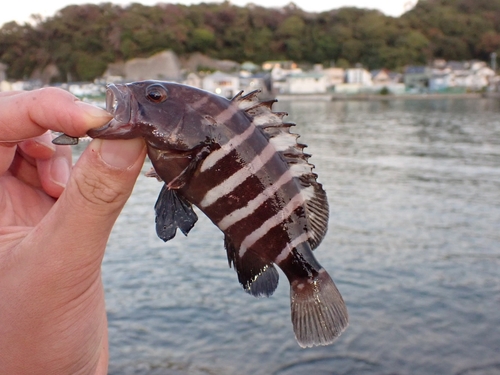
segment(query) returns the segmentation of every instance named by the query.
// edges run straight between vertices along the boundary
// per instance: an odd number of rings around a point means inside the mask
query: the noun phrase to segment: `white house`
[[[391,83],[391,78],[388,71],[385,69],[381,69],[377,70],[374,70],[370,72],[372,78],[372,82],[375,84],[382,85],[387,85]]]
[[[467,61],[461,62],[455,61],[445,62],[440,60],[434,63],[434,69],[432,69],[432,75],[429,81],[429,89],[432,91],[438,91],[447,90],[453,88],[458,89],[477,91],[489,86],[496,75],[492,68],[488,67],[487,63],[480,61]]]
[[[289,75],[286,79],[285,92],[291,94],[310,94],[327,93],[327,78],[324,74],[318,73],[310,72],[308,73],[302,73]]]
[[[369,86],[373,85],[372,77],[370,73],[366,69],[362,68],[352,68],[346,70],[346,83],[351,84],[358,84],[364,86]]]
[[[356,94],[370,92],[372,91],[373,85],[371,74],[365,69],[357,67],[358,68],[350,68],[345,71],[345,83],[335,85],[335,92],[339,94]]]
[[[273,84],[274,90],[278,93],[283,93],[287,91],[286,79],[289,75],[294,74],[302,73],[302,70],[298,67],[296,63],[292,61],[267,61],[262,64],[262,70],[270,72]]]
[[[231,98],[235,96],[239,91],[240,83],[239,77],[235,75],[228,74],[218,71],[214,73],[203,78],[202,85],[203,89],[217,94],[227,98]]]
[[[202,88],[202,80],[197,74],[193,73],[189,73],[183,83],[184,84],[195,87],[200,88]]]
[[[343,84],[345,79],[345,70],[341,68],[331,67],[333,68],[327,68],[322,71],[325,76],[326,76],[327,82],[327,86],[330,87],[334,87],[334,86]]]
[[[454,76],[451,72],[441,71],[433,71],[433,72],[429,81],[429,90],[435,92],[442,91],[454,86]]]
[[[261,73],[251,74],[247,72],[242,71],[239,76],[240,82],[240,89],[246,93],[248,93],[256,90],[260,90],[259,97],[265,99],[273,97],[273,87],[271,78],[269,73]]]
[[[485,62],[479,61],[472,61],[470,65],[470,71],[472,72],[471,76],[468,81],[468,85],[467,87],[473,90],[480,90],[490,85],[496,75],[495,71],[488,66]]]
[[[394,72],[391,72],[385,69],[371,71],[372,81],[373,85],[366,88],[363,91],[374,93],[379,93],[383,90],[389,93],[394,94],[401,94],[405,92],[405,85],[400,82],[402,75]]]
[[[429,84],[430,79],[432,75],[432,69],[426,66],[406,66],[404,73],[404,83],[408,92],[416,93],[425,92],[428,90]]]
[[[292,74],[295,74],[303,72],[302,71],[295,63],[285,64],[275,63],[275,65],[270,69],[272,78],[275,81],[283,81],[287,78],[286,77]],[[263,67],[268,67],[269,65],[264,64]],[[268,70],[264,68],[263,70]]]

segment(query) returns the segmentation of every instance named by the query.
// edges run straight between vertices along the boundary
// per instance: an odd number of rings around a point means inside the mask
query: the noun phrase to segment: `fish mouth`
[[[108,84],[106,92],[106,109],[113,117],[113,119],[103,126],[99,128],[88,130],[87,135],[93,138],[119,139],[130,138],[132,125],[130,123],[132,110],[131,107],[131,102],[132,96],[130,90],[124,85],[120,85]]]

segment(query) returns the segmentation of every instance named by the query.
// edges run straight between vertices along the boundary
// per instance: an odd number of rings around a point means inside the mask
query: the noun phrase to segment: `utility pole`
[[[491,58],[491,66],[492,70],[496,72],[497,68],[497,54],[496,52],[492,52],[490,56]]]

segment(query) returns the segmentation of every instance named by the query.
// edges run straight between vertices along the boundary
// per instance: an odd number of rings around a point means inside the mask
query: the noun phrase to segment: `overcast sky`
[[[220,0],[177,0],[169,1],[147,0],[137,0],[133,1],[127,0],[24,0],[12,2],[5,0],[1,7],[0,14],[0,26],[9,21],[16,21],[21,23],[30,21],[30,16],[34,14],[39,14],[45,17],[54,15],[58,10],[63,8],[68,5],[77,4],[111,2],[117,4],[127,5],[132,2],[137,2],[146,5],[154,5],[159,2],[170,3],[177,3],[187,5],[204,2],[223,2]],[[375,2],[372,0],[294,0],[293,2],[300,8],[306,11],[315,12],[334,9],[346,6],[353,6],[363,8],[376,8],[388,15],[394,16],[398,16],[415,4],[417,0],[387,0]],[[281,7],[290,3],[290,0],[231,0],[230,2],[235,5],[242,6],[252,3],[266,7]]]

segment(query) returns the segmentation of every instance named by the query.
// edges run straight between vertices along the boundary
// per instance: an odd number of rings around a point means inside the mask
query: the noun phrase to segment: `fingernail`
[[[125,170],[133,166],[142,153],[145,147],[144,142],[140,137],[135,139],[125,140],[107,140],[97,139],[92,142],[101,143],[99,149],[102,160],[111,167],[113,168]]]
[[[35,138],[33,140],[35,143],[52,151],[56,150],[55,146],[52,142],[52,133],[53,132],[49,131],[42,135]]]
[[[50,170],[50,177],[52,181],[56,184],[60,186],[65,187],[67,183],[70,176],[71,171],[71,167],[67,158],[61,156],[55,158],[51,161]]]
[[[95,119],[100,119],[98,120],[106,121],[110,120],[113,116],[110,113],[103,109],[99,107],[86,103],[82,101],[75,101],[76,105],[80,107],[87,115]]]

